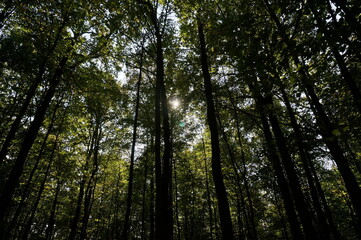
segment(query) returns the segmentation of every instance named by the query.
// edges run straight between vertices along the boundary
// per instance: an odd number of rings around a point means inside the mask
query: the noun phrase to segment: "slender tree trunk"
[[[299,240],[304,239],[297,216],[292,197],[290,190],[288,186],[288,183],[284,175],[280,160],[276,151],[276,149],[268,121],[263,108],[258,102],[258,100],[256,100],[257,107],[259,111],[261,118],[268,154],[268,156],[273,166],[275,173],[278,185],[280,189],[282,196],[291,231],[294,240]]]
[[[81,208],[84,195],[85,181],[85,179],[82,179],[80,183],[79,190],[76,207],[74,215],[71,221],[70,228],[70,233],[68,239],[71,240],[75,240],[76,235],[78,230],[78,223],[80,218],[81,212]]]
[[[316,20],[319,29],[325,34],[327,43],[331,49],[332,52],[340,69],[341,74],[351,93],[353,97],[354,101],[355,104],[358,109],[358,110],[361,114],[361,93],[359,88],[355,80],[352,76],[347,66],[343,57],[339,52],[339,48],[336,43],[331,43],[330,40],[332,36],[329,32],[326,26],[326,24],[318,15],[318,13],[315,8],[314,1],[315,0],[311,0],[310,2],[309,0],[309,6]],[[351,17],[351,19],[356,19],[353,17]],[[347,8],[346,5],[345,8]],[[359,25],[358,28],[360,28]]]
[[[154,233],[155,228],[154,223],[155,225],[154,202],[154,171],[155,170],[151,171],[150,182],[150,194],[149,209],[150,214],[149,217],[150,227],[149,240],[155,240],[155,231]],[[153,143],[153,140],[152,141]]]
[[[297,55],[293,53],[294,43],[290,41],[277,17],[268,4],[267,0],[264,0],[265,4],[269,13],[276,24],[280,32],[280,35],[287,46],[288,49],[295,64],[302,67],[298,70],[301,80],[301,82],[310,97],[310,104],[314,107],[315,111],[314,112],[321,135],[333,158],[343,179],[358,220],[358,224],[361,228],[361,205],[359,204],[361,201],[361,190],[355,176],[350,168],[348,159],[346,158],[337,138],[333,133],[335,127],[326,113],[318,97],[315,92],[312,82],[306,75],[305,67],[301,63]]]
[[[87,183],[87,186],[85,190],[84,209],[84,211],[82,220],[82,224],[80,236],[80,240],[82,240],[87,238],[86,233],[93,202],[95,188],[96,188],[97,179],[97,175],[99,167],[99,163],[98,159],[99,151],[100,140],[102,136],[101,131],[101,116],[96,116],[96,124],[94,132],[94,137],[93,137],[95,141],[94,145],[94,149],[91,151],[93,155],[93,163],[91,175]]]
[[[145,217],[146,209],[146,200],[147,186],[148,168],[149,155],[148,150],[146,156],[144,163],[144,173],[143,177],[144,177],[143,181],[142,204],[142,208],[141,225],[142,225],[141,230],[141,240],[145,240],[146,232],[146,215]],[[148,141],[148,137],[147,140],[147,146],[149,146]]]
[[[279,202],[277,190],[276,186],[276,182],[277,180],[275,179],[273,186],[275,201],[275,203],[280,220],[283,230],[282,229],[282,234],[285,240],[288,240],[289,238],[289,236],[286,224],[286,220],[284,219],[284,215],[280,205]]]
[[[237,198],[240,198],[241,203],[245,221],[246,223],[246,229],[247,235],[249,239],[257,239],[257,235],[254,231],[253,226],[251,226],[249,216],[247,212],[247,207],[244,198],[243,192],[241,187],[240,184],[242,181],[239,173],[239,169],[236,163],[234,154],[229,143],[225,132],[218,114],[217,113],[217,117],[221,133],[225,142],[230,158],[232,164],[232,168],[236,178],[236,192]]]
[[[45,95],[41,104],[37,109],[35,114],[34,119],[25,135],[25,136],[11,172],[5,185],[4,190],[0,198],[0,236],[4,236],[5,224],[5,219],[6,213],[9,209],[10,204],[16,189],[19,183],[20,178],[22,174],[25,161],[32,146],[36,138],[38,133],[51,101],[54,95],[63,73],[63,70],[68,59],[69,58],[65,57],[60,62],[59,68],[55,72],[50,82],[50,86]]]
[[[175,214],[177,230],[177,236],[178,240],[181,240],[181,232],[180,227],[179,214],[178,197],[178,184],[177,173],[177,169],[176,164],[174,159],[173,167],[174,175],[173,173],[174,183],[174,190],[175,190],[174,194],[175,210]]]
[[[244,225],[242,220],[242,216],[244,213],[243,209],[241,209],[241,203],[240,205],[241,200],[241,196],[239,196],[237,195],[236,203],[237,211],[237,215],[238,231],[237,235],[238,234],[236,239],[240,240],[244,240],[245,238]]]
[[[48,222],[47,227],[45,231],[46,235],[45,239],[47,240],[51,240],[53,236],[53,234],[56,218],[56,211],[58,203],[58,200],[61,184],[59,179],[57,182],[56,190],[52,206],[51,211]]]
[[[201,50],[200,49],[200,54],[204,83],[206,100],[207,104],[207,118],[208,124],[211,134],[212,156],[212,169],[213,179],[215,186],[218,203],[222,235],[223,240],[233,240],[233,233],[232,224],[229,205],[222,172],[220,151],[218,131],[215,108],[212,93],[212,87],[211,78],[209,72],[207,54],[206,45],[203,27],[202,23],[198,22],[198,31]]]
[[[44,178],[43,179],[39,188],[38,194],[31,212],[31,214],[24,229],[23,234],[22,240],[27,240],[29,236],[32,224],[33,224],[33,220],[35,216],[36,211],[40,202],[42,194],[44,190],[46,181],[50,172],[51,166],[53,161],[56,148],[59,134],[58,134],[55,140],[51,155],[48,163]]]
[[[87,239],[87,229],[90,215],[92,208],[94,197],[94,193],[96,185],[96,181],[95,183],[89,183],[85,192],[84,207],[84,212],[82,220],[82,225],[79,240]]]
[[[238,114],[236,110],[236,105],[232,96],[231,95],[230,91],[228,91],[230,101],[234,110],[234,118],[236,122],[236,125],[237,137],[240,148],[241,154],[241,160],[243,167],[243,175],[244,185],[249,205],[249,210],[250,214],[249,215],[249,219],[251,224],[252,234],[254,238],[254,239],[258,239],[256,226],[255,221],[254,213],[254,209],[252,200],[249,187],[249,183],[247,179],[247,174],[248,176],[245,158],[245,153],[241,137],[240,126]]]
[[[37,89],[43,79],[43,76],[46,70],[46,62],[54,51],[60,40],[63,29],[64,29],[68,18],[66,13],[64,18],[55,38],[54,42],[50,48],[47,54],[40,65],[38,73],[35,79],[27,91],[25,99],[21,106],[20,110],[11,126],[6,138],[1,148],[0,153],[0,166],[5,159],[12,141],[14,138],[18,129],[20,123],[29,107],[31,100],[35,95]],[[60,62],[60,69],[56,70],[53,79],[55,83],[62,74],[62,70],[68,58],[63,58]],[[1,23],[0,28],[1,30]],[[60,76],[55,76],[58,75]]]
[[[297,122],[295,115],[288,97],[282,85],[280,90],[286,106],[291,123],[293,130],[294,130],[296,143],[298,147],[301,159],[308,183],[310,190],[312,201],[314,205],[319,221],[321,225],[321,230],[323,235],[323,239],[340,239],[340,236],[331,216],[331,218],[324,213],[326,212],[330,211],[327,202],[323,207],[325,208],[325,212],[323,210],[322,205],[320,201],[320,196],[323,192],[322,188],[317,189],[315,181],[319,181],[317,175],[312,173],[311,168],[312,162],[307,151],[304,146],[303,136],[301,132],[300,128]]]
[[[287,176],[290,184],[290,188],[293,195],[297,210],[307,239],[318,239],[318,234],[312,223],[313,217],[311,213],[308,208],[305,198],[300,185],[297,173],[296,173],[294,164],[291,158],[287,148],[286,141],[284,137],[277,118],[270,112],[270,120],[278,148],[280,152],[281,158],[286,171]]]
[[[143,60],[143,47],[142,47],[140,59],[139,72],[137,86],[135,113],[133,127],[132,145],[131,150],[130,164],[129,171],[128,188],[127,199],[126,214],[125,212],[124,226],[122,235],[122,239],[124,240],[128,240],[128,234],[130,226],[130,217],[132,201],[133,186],[134,170],[135,147],[136,143],[137,135],[138,117],[140,101],[140,89],[142,76]]]
[[[204,139],[202,138],[203,151],[205,167],[205,177],[206,191],[208,210],[209,218],[210,236],[210,240],[213,240],[213,216],[212,211],[213,213],[212,206],[212,201],[210,193],[209,183],[208,168],[206,151],[205,146]]]
[[[42,158],[47,142],[49,136],[53,128],[55,122],[57,110],[61,101],[62,100],[60,100],[57,105],[56,105],[52,116],[51,121],[45,136],[44,138],[34,165],[30,173],[26,183],[25,186],[24,190],[22,190],[21,199],[12,218],[8,227],[7,232],[6,238],[9,238],[9,235],[15,224],[22,210],[24,204],[28,196],[30,187],[31,187],[31,183],[33,179],[33,177],[38,168],[38,166]]]
[[[83,204],[85,209],[90,202],[84,203],[90,199],[85,199],[90,196],[88,195],[91,188],[91,183],[95,173],[97,170],[97,157],[98,145],[100,140],[99,135],[100,121],[96,116],[96,122],[90,138],[87,156],[85,162],[82,178],[79,185],[79,192],[76,205],[75,212],[70,224],[70,233],[68,239],[71,240],[75,240],[78,233],[78,226],[82,211]],[[91,172],[91,176],[87,177],[89,171],[91,158],[93,157],[93,164],[95,165],[95,169]],[[85,211],[83,216],[87,214]]]

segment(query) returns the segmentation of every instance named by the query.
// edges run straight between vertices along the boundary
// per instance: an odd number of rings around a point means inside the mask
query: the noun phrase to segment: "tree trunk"
[[[177,173],[177,169],[176,164],[174,159],[173,162],[173,167],[174,175],[173,173],[174,185],[174,193],[175,211],[175,215],[177,230],[177,239],[180,240],[181,240],[181,232],[180,227],[179,214],[178,197],[178,184]]]
[[[80,183],[79,190],[76,207],[74,215],[71,221],[70,228],[70,233],[68,239],[71,240],[75,240],[78,230],[78,223],[80,218],[81,212],[81,208],[84,195],[85,181],[85,179],[82,179]]]
[[[275,203],[280,220],[283,229],[282,231],[283,239],[288,240],[289,240],[289,236],[287,227],[286,222],[285,218],[284,220],[284,215],[282,209],[281,211],[281,207],[279,203],[278,194],[276,186],[276,182],[277,180],[275,179],[273,186],[275,201]]]
[[[243,213],[246,224],[246,229],[247,235],[249,239],[257,239],[257,235],[254,228],[252,227],[255,227],[250,224],[250,217],[247,212],[247,207],[244,198],[243,192],[241,187],[240,184],[242,181],[239,173],[239,169],[236,163],[234,155],[225,132],[218,114],[217,113],[217,117],[221,134],[222,134],[224,140],[229,154],[232,165],[232,168],[236,178],[236,192],[237,198],[239,198],[241,202],[242,206]]]
[[[294,240],[300,240],[304,239],[297,216],[292,197],[288,184],[287,180],[284,175],[280,160],[278,156],[270,128],[267,118],[264,112],[263,106],[259,104],[257,98],[255,98],[257,107],[260,114],[268,153],[268,156],[273,166],[274,171],[276,176],[277,182],[281,192],[286,212],[290,226],[291,232]]]
[[[300,157],[303,165],[310,190],[312,201],[314,205],[319,221],[321,225],[321,234],[323,235],[323,239],[339,239],[340,236],[331,216],[325,214],[325,212],[330,212],[329,208],[326,202],[324,205],[325,211],[324,213],[320,200],[320,195],[323,195],[323,191],[321,187],[317,190],[315,181],[319,181],[316,173],[313,174],[311,169],[313,164],[311,160],[307,151],[304,146],[304,142],[302,133],[296,119],[295,115],[288,97],[285,91],[283,86],[280,86],[280,90],[286,106],[287,110],[295,136],[296,143],[299,150]]]
[[[45,239],[47,240],[51,240],[53,238],[53,234],[56,218],[56,209],[58,204],[58,200],[61,184],[60,185],[60,180],[58,180],[55,194],[52,206],[51,211],[48,222],[47,227],[45,231],[46,235]]]
[[[140,101],[140,89],[142,76],[143,58],[143,47],[142,47],[140,59],[139,72],[137,86],[135,113],[133,127],[132,145],[131,148],[130,166],[129,169],[128,187],[127,200],[126,211],[125,216],[122,237],[123,240],[128,240],[128,234],[130,226],[130,216],[132,201],[133,184],[134,172],[134,164],[135,148],[137,136],[138,117]]]
[[[326,113],[318,97],[315,92],[312,82],[307,76],[304,67],[299,60],[297,55],[293,51],[294,47],[294,43],[289,39],[277,17],[268,4],[267,0],[264,0],[265,4],[269,13],[276,24],[280,32],[280,35],[287,46],[293,60],[296,65],[302,67],[298,70],[301,80],[301,82],[310,97],[310,104],[314,107],[313,111],[323,140],[328,148],[334,160],[343,179],[358,220],[358,225],[361,226],[361,205],[359,204],[361,201],[361,190],[355,177],[349,165],[349,161],[345,156],[343,150],[340,145],[337,138],[332,131],[336,129],[334,126],[329,117]]]
[[[52,115],[51,121],[45,136],[44,138],[34,165],[30,173],[24,188],[22,191],[20,203],[19,203],[13,216],[8,227],[7,232],[6,238],[8,238],[11,231],[15,225],[16,222],[22,210],[24,204],[28,196],[30,187],[31,187],[31,183],[33,179],[34,175],[38,168],[38,166],[42,158],[47,142],[49,136],[53,128],[55,122],[57,110],[61,101],[61,99],[56,106]]]
[[[54,95],[63,73],[63,70],[68,59],[66,56],[60,62],[59,68],[55,72],[50,82],[50,86],[45,95],[43,100],[41,104],[37,109],[35,114],[34,119],[29,128],[25,136],[11,172],[5,185],[3,193],[0,199],[0,236],[4,236],[5,224],[5,219],[6,213],[9,209],[10,204],[16,189],[19,183],[20,178],[22,174],[25,161],[32,146],[36,138],[38,133],[51,101]]]
[[[340,69],[341,74],[353,97],[354,101],[355,104],[359,112],[360,114],[361,112],[361,93],[359,88],[355,80],[350,73],[348,68],[343,57],[339,52],[339,48],[337,45],[330,42],[330,39],[332,39],[332,35],[329,32],[324,21],[319,17],[314,5],[314,0],[310,0],[312,1],[309,1],[309,6],[316,20],[317,25],[320,30],[324,33],[326,37],[326,41],[330,48],[333,54]],[[344,5],[346,3],[344,3],[340,5]],[[346,5],[344,7],[347,9]],[[351,19],[354,18],[355,17],[351,17]],[[337,2],[339,1],[334,1]]]
[[[353,206],[360,226],[361,226],[361,207],[359,203],[361,202],[361,190],[355,177],[349,165],[349,161],[345,156],[336,136],[333,134],[333,130],[336,129],[331,122],[317,96],[311,84],[307,81],[305,73],[301,69],[301,75],[305,82],[305,87],[307,91],[310,96],[311,103],[315,108],[315,114],[318,126],[319,126],[321,135],[332,156],[335,161],[339,171],[343,179],[348,193]]]
[[[1,148],[0,153],[0,166],[6,157],[11,143],[15,136],[18,129],[19,125],[25,114],[28,109],[31,100],[35,95],[37,89],[39,85],[43,79],[43,76],[46,70],[46,62],[54,51],[60,40],[62,31],[65,27],[68,18],[66,14],[58,31],[55,39],[48,52],[40,65],[38,73],[35,79],[27,91],[25,99],[21,106],[20,110],[11,126],[6,138]],[[60,73],[58,68],[55,72],[53,79],[56,81],[56,78],[58,78],[57,74],[60,74],[59,77],[62,75],[62,70],[68,58],[64,58],[60,62]],[[1,30],[1,23],[0,28]],[[12,1],[7,1],[10,2]]]
[[[236,105],[232,96],[231,95],[230,91],[228,89],[228,93],[230,101],[234,110],[234,118],[236,122],[236,126],[237,138],[240,148],[241,154],[241,160],[243,167],[243,175],[244,185],[246,192],[247,198],[249,205],[249,210],[250,214],[249,215],[249,219],[251,224],[252,234],[254,239],[258,239],[256,226],[255,222],[254,211],[253,202],[251,196],[249,187],[249,183],[247,179],[247,170],[245,158],[245,153],[241,138],[240,125],[238,115],[236,108]]]
[[[51,166],[53,161],[56,148],[59,134],[58,134],[55,140],[53,148],[51,154],[43,180],[40,185],[36,200],[32,209],[31,214],[24,229],[23,234],[22,240],[26,240],[28,239],[35,214],[41,199],[41,196],[44,190],[46,181],[48,176],[50,172]]]
[[[233,240],[233,233],[232,224],[229,205],[222,172],[220,151],[218,131],[215,108],[212,93],[212,87],[211,78],[209,72],[207,54],[205,38],[202,23],[198,22],[198,30],[200,45],[200,54],[204,83],[206,100],[207,104],[207,118],[208,124],[211,134],[212,156],[212,169],[213,179],[215,186],[218,203],[219,213],[222,232],[222,240]]]
[[[93,164],[92,168],[91,175],[87,183],[87,186],[85,190],[84,209],[83,214],[81,231],[80,236],[80,240],[87,239],[86,233],[90,214],[91,212],[93,201],[95,188],[96,188],[97,179],[97,175],[99,167],[98,157],[99,151],[99,146],[102,135],[101,134],[101,116],[96,116],[96,124],[94,132],[94,149],[90,151],[93,155]]]
[[[150,17],[154,27],[156,39],[156,82],[155,105],[155,151],[156,195],[155,218],[155,239],[160,240],[172,240],[173,236],[173,223],[171,193],[170,191],[172,182],[171,173],[171,150],[170,131],[168,111],[168,105],[164,80],[164,62],[163,51],[162,34],[157,17],[157,10],[150,2],[146,2],[150,12]],[[161,155],[161,133],[163,129],[163,139],[164,143],[163,152],[163,158]]]
[[[313,217],[309,209],[305,200],[305,197],[303,193],[299,182],[300,182],[293,162],[288,151],[288,148],[277,118],[271,113],[269,113],[269,116],[272,128],[281,157],[289,182],[292,195],[293,195],[296,207],[307,239],[318,239],[318,235],[316,230],[313,225]]]
[[[146,209],[146,200],[147,186],[148,168],[149,155],[149,151],[147,151],[146,157],[144,163],[143,187],[142,196],[142,204],[141,223],[141,240],[145,240],[146,232],[146,215],[145,217]],[[147,140],[147,146],[149,146],[148,141],[148,137]]]
[[[150,227],[149,240],[155,240],[155,231],[154,233],[155,228],[154,223],[155,225],[154,203],[154,171],[155,170],[151,171],[150,182],[150,194],[149,209],[150,214],[149,217]]]
[[[204,139],[202,138],[203,151],[205,167],[205,176],[206,192],[208,209],[209,217],[210,236],[210,240],[213,240],[213,226],[212,201],[210,193],[208,173],[207,157],[205,147]]]

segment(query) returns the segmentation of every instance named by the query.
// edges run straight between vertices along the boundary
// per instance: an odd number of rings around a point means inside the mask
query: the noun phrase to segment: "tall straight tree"
[[[198,18],[198,31],[200,47],[200,58],[203,76],[205,90],[205,94],[207,106],[207,120],[211,135],[212,157],[212,171],[213,179],[215,186],[218,203],[222,234],[222,240],[233,240],[233,230],[232,223],[227,195],[227,193],[224,182],[223,177],[221,162],[221,156],[219,139],[215,107],[213,98],[211,78],[209,71],[208,61],[205,37],[204,32],[204,27],[202,22]]]
[[[298,72],[302,86],[306,91],[310,98],[309,97],[310,104],[314,107],[313,111],[315,115],[320,132],[324,141],[337,165],[339,171],[344,181],[348,193],[356,214],[358,225],[361,225],[361,207],[359,203],[361,200],[361,190],[357,180],[350,166],[349,161],[344,152],[341,146],[338,138],[333,132],[336,128],[329,116],[324,109],[324,107],[315,91],[313,82],[308,76],[306,66],[299,60],[299,56],[294,51],[295,43],[286,33],[284,27],[268,2],[264,0],[265,5],[269,14],[276,25],[280,36],[290,54],[290,58],[299,67]]]
[[[131,150],[130,162],[129,171],[128,190],[127,197],[127,204],[124,222],[124,225],[122,234],[122,238],[123,240],[127,240],[128,238],[128,234],[130,225],[129,220],[130,222],[130,217],[132,202],[133,185],[134,173],[134,164],[135,152],[135,148],[137,137],[138,117],[139,113],[140,97],[140,89],[142,77],[143,59],[143,46],[141,46],[140,59],[139,68],[139,72],[137,84],[136,97],[135,111],[133,127],[132,143]]]
[[[155,223],[155,239],[160,240],[173,240],[173,225],[171,189],[172,182],[171,155],[172,148],[171,143],[171,132],[169,123],[168,104],[165,85],[164,55],[163,52],[163,35],[165,27],[161,24],[164,19],[158,19],[157,13],[160,7],[158,4],[154,6],[150,1],[139,1],[142,5],[146,5],[148,9],[148,14],[155,34],[156,64],[155,104],[155,163],[156,185]],[[161,153],[162,147],[161,136],[163,132],[163,157]],[[165,18],[167,18],[167,12],[165,12]]]

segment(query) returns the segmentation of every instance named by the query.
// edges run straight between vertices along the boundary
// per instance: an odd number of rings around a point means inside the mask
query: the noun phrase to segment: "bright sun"
[[[174,99],[170,102],[173,109],[177,109],[180,105],[180,101],[178,99]]]

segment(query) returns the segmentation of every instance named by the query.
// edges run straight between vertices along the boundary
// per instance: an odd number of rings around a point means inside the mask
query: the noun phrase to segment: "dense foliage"
[[[59,0],[51,1],[29,0],[2,0],[0,7],[0,239],[130,239],[169,240],[318,239],[361,239],[361,232],[361,1],[353,0],[248,0],[113,0]]]

